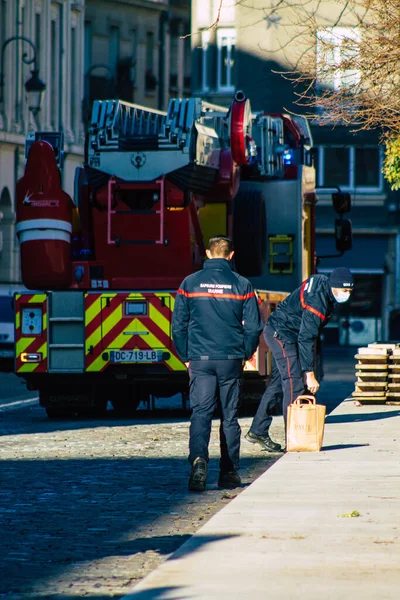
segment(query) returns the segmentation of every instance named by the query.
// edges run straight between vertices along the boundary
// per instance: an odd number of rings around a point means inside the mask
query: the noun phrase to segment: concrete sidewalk
[[[288,453],[234,500],[216,515],[163,564],[145,579],[125,598],[141,600],[182,600],[187,599],[216,600],[293,600],[380,600],[400,598],[400,411],[396,406],[369,406],[357,407],[351,402],[344,402],[327,418],[323,450],[319,453]]]

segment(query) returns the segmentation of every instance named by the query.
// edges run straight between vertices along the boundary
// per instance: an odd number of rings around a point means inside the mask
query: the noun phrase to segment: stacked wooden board
[[[392,403],[396,402],[400,402],[400,348],[395,348],[389,358],[388,388],[386,396],[388,401]]]
[[[358,362],[355,364],[356,374],[355,390],[352,394],[355,400],[362,404],[366,403],[383,404],[387,402],[400,401],[400,344],[381,344],[375,343],[363,348],[358,348],[358,352],[355,356]]]

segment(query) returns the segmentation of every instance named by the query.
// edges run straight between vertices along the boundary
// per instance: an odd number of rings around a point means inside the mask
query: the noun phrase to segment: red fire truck
[[[315,270],[315,171],[312,164],[311,137],[306,120],[281,114],[252,113],[249,100],[239,91],[228,109],[195,98],[171,100],[167,113],[117,100],[95,100],[86,140],[84,166],[76,170],[73,199],[62,190],[63,134],[38,131],[27,136],[25,174],[17,183],[17,234],[20,241],[22,281],[31,293],[15,294],[16,373],[25,380],[29,389],[36,389],[50,418],[80,413],[102,413],[110,400],[117,411],[133,412],[141,400],[181,392],[187,388],[187,371],[175,352],[171,336],[171,320],[176,292],[183,277],[202,267],[208,238],[221,232],[234,237],[236,269],[255,284],[264,315],[291,290]],[[249,384],[263,381],[268,373],[267,349],[261,340],[259,351],[246,366]]]

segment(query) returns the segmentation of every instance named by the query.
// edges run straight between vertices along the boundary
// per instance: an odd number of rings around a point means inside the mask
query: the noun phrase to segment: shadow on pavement
[[[400,412],[399,410],[370,413],[349,414],[333,415],[326,417],[326,423],[338,423],[370,421],[391,418],[395,417],[400,416]],[[362,411],[362,407],[360,407],[360,411]]]
[[[127,581],[142,578],[142,559],[129,561],[129,556],[150,551],[163,555],[174,552],[188,539],[188,535],[178,532],[197,520],[199,525],[206,522],[214,505],[222,508],[221,499],[227,496],[215,487],[219,469],[215,458],[209,474],[210,485],[205,493],[198,495],[187,492],[188,464],[185,458],[147,458],[44,460],[4,460],[1,464],[0,507],[1,532],[0,549],[0,598],[12,590],[15,598],[30,600],[46,596],[46,592],[60,578],[72,586],[78,576],[82,580],[98,576],[98,569],[104,569],[104,578],[113,573],[122,557],[127,566],[126,575]],[[171,535],[144,537],[157,525],[156,520],[171,519]],[[226,536],[200,536],[195,543],[199,546],[216,541]],[[265,458],[251,458],[252,463],[262,464],[265,471]],[[65,584],[62,589],[58,588],[57,598],[64,598]],[[243,468],[251,459],[243,459]],[[100,561],[109,559],[103,566]]]
[[[145,590],[136,592],[132,592],[126,596],[123,597],[122,600],[166,600],[167,597],[170,600],[184,600],[189,597],[183,592],[177,591],[181,588],[175,587],[162,587],[149,590]],[[173,596],[172,597],[171,593],[178,594]]]
[[[367,444],[343,444],[327,446],[323,446],[321,450],[323,452],[325,451],[340,450],[348,448],[353,448],[369,446],[371,444],[365,443]]]

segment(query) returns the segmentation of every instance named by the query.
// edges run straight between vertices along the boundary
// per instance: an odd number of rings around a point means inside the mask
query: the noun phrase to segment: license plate
[[[134,363],[145,362],[162,362],[162,351],[148,350],[121,350],[117,351],[110,351],[110,361],[114,363],[130,362]]]

